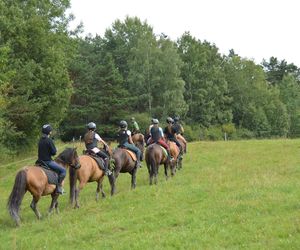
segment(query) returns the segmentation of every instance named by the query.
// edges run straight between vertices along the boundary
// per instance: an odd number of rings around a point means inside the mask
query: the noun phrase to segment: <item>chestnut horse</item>
[[[73,207],[75,204],[75,208],[79,208],[79,200],[78,202],[80,192],[88,182],[97,182],[96,197],[97,202],[99,198],[99,193],[101,190],[102,197],[105,198],[105,192],[104,194],[102,183],[104,179],[105,175],[104,170],[100,169],[96,161],[91,156],[87,155],[80,155],[79,160],[81,168],[76,170],[70,168],[69,174],[70,184],[70,202]],[[111,197],[115,192],[115,178],[111,173],[108,177],[111,188]],[[106,153],[111,154],[110,149],[105,149]],[[77,180],[79,181],[79,185],[76,189],[76,185]]]
[[[134,161],[127,151],[126,149],[120,148],[116,148],[113,152],[112,157],[114,160],[114,171],[115,181],[119,175],[119,173],[129,173],[131,176],[131,187],[133,190],[136,186],[136,178],[137,168],[136,161]]]
[[[159,144],[154,143],[148,146],[145,153],[145,158],[149,174],[149,181],[151,186],[153,183],[153,177],[154,179],[154,184],[157,184],[157,178],[159,166],[164,163],[165,171],[165,175],[167,179],[167,169],[169,165],[168,157],[164,154],[163,150]]]
[[[17,226],[19,226],[21,221],[19,215],[19,211],[22,200],[26,192],[28,191],[32,194],[33,198],[30,206],[34,212],[38,219],[40,219],[41,215],[37,208],[37,204],[41,197],[51,194],[52,200],[49,210],[50,214],[55,206],[55,208],[58,213],[58,201],[57,201],[59,194],[55,192],[56,185],[48,183],[48,179],[44,171],[40,167],[34,166],[26,166],[17,173],[15,178],[15,182],[7,204],[9,212],[11,216],[16,223]],[[66,168],[69,166],[75,169],[80,167],[79,161],[76,149],[71,148],[67,148],[60,154],[58,156],[55,161]]]
[[[144,150],[145,144],[144,135],[142,133],[138,133],[133,135],[132,134],[132,138],[134,145],[135,143],[135,146],[139,148],[141,152],[141,160],[143,160],[144,156]]]

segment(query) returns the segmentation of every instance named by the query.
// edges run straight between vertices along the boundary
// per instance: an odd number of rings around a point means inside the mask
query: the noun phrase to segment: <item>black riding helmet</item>
[[[126,128],[128,125],[126,121],[124,120],[122,120],[122,122],[121,120],[119,124],[120,128]]]
[[[42,133],[48,135],[49,135],[52,130],[52,128],[50,124],[46,124],[42,126]]]
[[[178,122],[180,120],[179,116],[175,116],[174,118],[174,122]]]

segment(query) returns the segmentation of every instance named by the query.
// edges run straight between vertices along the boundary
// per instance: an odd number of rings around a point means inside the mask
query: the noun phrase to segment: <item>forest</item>
[[[166,117],[180,116],[188,140],[221,140],[225,131],[230,139],[271,138],[283,137],[294,138],[300,136],[300,69],[292,63],[273,57],[263,60],[259,65],[251,59],[244,58],[235,53],[234,48],[225,55],[220,53],[217,45],[212,42],[198,39],[187,31],[176,41],[171,40],[167,34],[154,34],[152,25],[136,17],[128,17],[124,20],[117,20],[108,28],[103,36],[82,36],[85,27],[81,25],[70,31],[69,24],[75,17],[71,14],[66,14],[71,5],[69,0],[14,1],[8,0],[0,0],[0,155],[15,154],[27,148],[35,147],[43,124],[49,123],[57,130],[54,136],[65,141],[76,140],[85,132],[87,122],[93,121],[97,124],[99,133],[105,138],[114,138],[120,120],[135,117],[143,130],[149,125],[151,117],[158,118],[164,127]]]

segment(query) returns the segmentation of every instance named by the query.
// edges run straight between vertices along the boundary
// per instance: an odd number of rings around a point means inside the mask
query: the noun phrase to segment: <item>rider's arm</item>
[[[130,144],[134,144],[132,138],[131,133],[128,129],[126,132],[128,135],[128,141]]]
[[[95,136],[95,137],[97,140],[97,141],[102,143],[107,147],[108,147],[107,143],[99,136],[100,135],[96,133]]]

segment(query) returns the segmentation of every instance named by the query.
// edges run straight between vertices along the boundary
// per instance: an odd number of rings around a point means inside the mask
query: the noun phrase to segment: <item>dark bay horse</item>
[[[135,143],[135,146],[139,148],[141,152],[141,160],[143,160],[144,156],[144,152],[145,144],[144,135],[142,133],[138,133],[133,135],[132,134],[132,138],[134,145]]]
[[[96,197],[97,202],[99,198],[99,192],[101,191],[102,196],[104,199],[105,195],[102,184],[105,176],[105,172],[101,169],[99,167],[96,161],[91,156],[87,155],[80,155],[79,160],[81,168],[76,170],[70,168],[69,174],[70,182],[70,203],[79,209],[79,204],[78,200],[80,192],[88,182],[97,182]],[[111,188],[111,195],[115,194],[115,178],[111,173],[108,177]],[[76,185],[77,180],[79,181],[79,185],[76,189]],[[111,153],[112,152],[106,151],[110,156]]]
[[[153,177],[154,179],[154,184],[157,184],[157,178],[159,166],[162,164],[164,164],[165,170],[165,174],[167,179],[167,169],[169,165],[169,162],[166,155],[164,154],[163,150],[159,144],[158,144],[155,143],[148,146],[145,153],[145,158],[149,174],[149,181],[151,186],[153,183]]]
[[[129,173],[131,176],[131,187],[133,190],[136,186],[136,178],[137,168],[136,163],[125,149],[121,148],[116,148],[113,152],[112,157],[114,160],[114,175],[116,180],[120,172],[121,173]]]
[[[7,205],[9,212],[18,227],[20,224],[19,210],[23,197],[28,190],[32,195],[33,199],[30,206],[34,212],[38,219],[40,219],[41,215],[37,208],[37,204],[41,197],[51,194],[52,198],[52,201],[49,209],[49,213],[51,213],[54,207],[58,213],[58,201],[57,201],[59,194],[55,192],[56,186],[48,183],[48,179],[44,171],[40,167],[34,166],[25,166],[17,173],[12,191],[9,197]],[[79,161],[76,149],[70,148],[67,148],[54,160],[66,168],[70,166],[71,169],[80,167]]]

